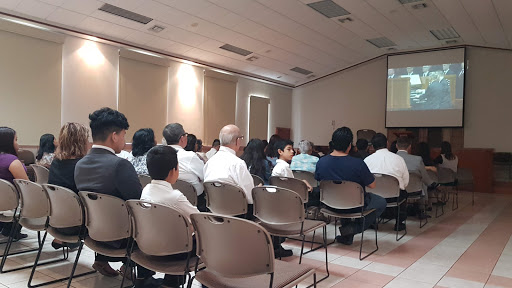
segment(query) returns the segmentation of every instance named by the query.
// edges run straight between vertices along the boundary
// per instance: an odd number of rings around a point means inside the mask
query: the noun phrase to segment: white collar
[[[174,148],[176,150],[184,150],[184,148],[179,145],[168,145]]]
[[[109,151],[114,154],[116,154],[114,150],[110,147],[105,146],[103,145],[93,144],[92,147],[93,148],[105,149],[105,150]]]
[[[388,152],[390,151],[386,148],[381,148],[383,149],[379,149],[374,152],[376,153],[383,153]]]
[[[228,147],[224,146],[220,146],[219,150],[217,151],[225,151],[230,153],[234,155],[236,155],[236,152],[232,149]]]
[[[286,162],[286,161],[281,159],[277,159],[276,162],[277,163],[282,163],[286,165],[287,166],[289,166],[288,162]]]
[[[164,180],[153,180],[152,179],[151,184],[160,185],[164,186],[168,188],[173,189],[171,184],[168,182]]]
[[[408,154],[407,150],[399,150],[396,152],[406,152],[404,153]]]

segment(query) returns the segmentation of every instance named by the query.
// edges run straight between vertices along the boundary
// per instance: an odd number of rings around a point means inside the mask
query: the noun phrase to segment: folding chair
[[[408,194],[407,203],[407,207],[409,206],[410,202],[409,203],[410,200],[419,201],[422,199],[423,190],[423,186],[422,177],[420,174],[409,171],[409,182],[406,188],[406,190]],[[425,218],[425,222],[422,226],[422,221],[421,217],[419,217],[420,223],[420,228],[423,228],[428,222],[428,218]],[[426,215],[426,208],[427,204],[426,202],[424,205],[424,212]],[[428,202],[428,196],[427,198],[427,202]],[[427,196],[429,195],[424,195]]]
[[[436,207],[435,217],[437,218],[444,215],[444,207],[445,203],[444,200],[446,199],[441,199],[440,200],[440,195],[442,192],[437,189],[432,191],[429,194],[429,198],[432,199],[436,199],[436,202],[431,204]],[[431,170],[427,170],[427,172],[430,178],[435,182],[439,182],[437,172],[435,172]],[[439,215],[439,206],[441,208],[441,212]],[[441,197],[444,198],[444,193]]]
[[[472,193],[472,204],[474,207],[474,203],[475,191],[473,186],[474,184],[474,180],[472,170],[467,168],[458,168],[457,171],[457,177],[456,175],[457,182],[457,186],[461,185],[462,186],[466,188],[471,185]]]
[[[453,194],[452,199],[452,211],[458,209],[458,194],[457,173],[452,170],[448,168],[440,167],[438,167],[438,182],[447,195],[452,194]]]
[[[48,182],[49,176],[49,172],[48,168],[45,167],[40,165],[34,164],[30,164],[30,166],[34,169],[36,181],[35,182],[40,185],[49,183]]]
[[[142,186],[143,189],[147,184],[151,183],[152,180],[150,176],[148,175],[143,174],[139,174],[138,177],[140,182]]]
[[[377,234],[378,226],[377,219],[375,222],[375,239],[376,249],[371,252],[364,257],[362,257],[362,252],[364,236],[364,229],[366,220],[365,217],[371,213],[375,213],[376,209],[364,210],[364,190],[359,184],[348,181],[324,181],[326,180],[320,182],[320,199],[323,204],[334,209],[344,210],[355,209],[360,209],[360,212],[352,213],[342,213],[331,210],[327,208],[322,208],[320,212],[324,214],[335,218],[352,219],[362,219],[362,223],[359,259],[362,260],[375,253],[378,249]],[[335,237],[336,235],[336,220],[335,222]]]
[[[248,204],[245,192],[239,187],[231,184],[218,182],[204,182],[204,191],[206,194],[207,207],[212,213],[230,216],[234,216],[247,214]],[[253,215],[245,215],[249,217]]]
[[[259,185],[264,185],[264,180],[260,177],[256,175],[252,174],[251,175],[253,179],[254,185],[255,187]]]
[[[316,274],[313,268],[307,266],[275,260],[271,238],[268,232],[261,226],[245,219],[206,213],[191,214],[191,219],[196,232],[197,250],[198,255],[205,265],[205,269],[199,271],[196,264],[195,278],[201,283],[209,287],[240,288],[283,287],[293,287],[312,275],[314,279],[312,286],[316,287]],[[190,280],[188,288],[193,284]]]
[[[197,194],[196,190],[194,186],[188,182],[181,180],[178,179],[175,184],[172,185],[174,189],[178,189],[189,201],[193,206],[197,206]]]
[[[318,186],[318,182],[315,178],[314,175],[315,174],[308,171],[297,170],[293,170],[293,172],[295,179],[304,180],[305,180],[314,188]]]

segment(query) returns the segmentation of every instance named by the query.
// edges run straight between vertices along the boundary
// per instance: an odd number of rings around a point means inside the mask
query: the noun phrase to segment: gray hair
[[[173,145],[178,144],[181,137],[185,133],[184,129],[182,125],[178,123],[171,123],[173,124],[169,124],[164,128],[163,132],[163,136],[166,141],[168,145]]]
[[[312,151],[312,143],[310,141],[306,140],[301,140],[298,145],[300,150],[301,154],[307,154]]]
[[[219,137],[220,141],[220,145],[225,146],[236,143],[237,137],[239,137],[240,129],[236,126],[231,124],[225,126],[220,130]]]

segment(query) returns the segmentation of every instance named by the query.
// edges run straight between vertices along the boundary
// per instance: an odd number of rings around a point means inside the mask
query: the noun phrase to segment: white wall
[[[378,132],[385,133],[386,78],[386,57],[382,57],[331,76],[294,89],[293,96],[292,136],[295,143],[303,139],[311,140],[317,145],[328,145],[333,131],[337,128],[344,126],[350,127],[355,135],[356,131],[360,129],[372,129]]]

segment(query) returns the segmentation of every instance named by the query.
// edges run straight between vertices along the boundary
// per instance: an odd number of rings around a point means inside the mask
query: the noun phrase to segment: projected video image
[[[440,65],[428,65],[417,67],[392,68],[388,69],[388,100],[388,111],[415,110],[461,109],[462,109],[463,88],[464,78],[464,62],[461,63],[448,63]]]

